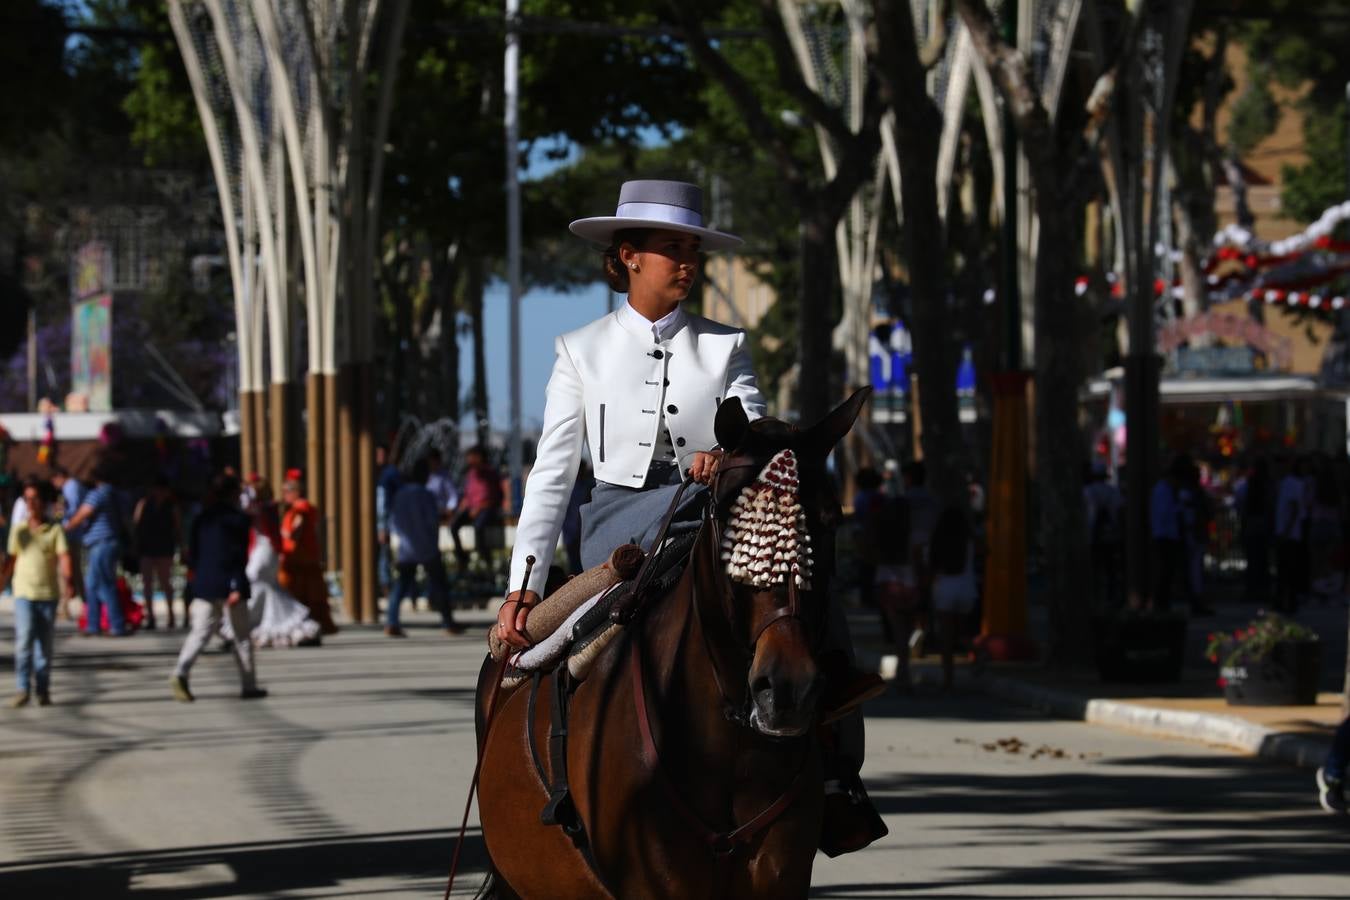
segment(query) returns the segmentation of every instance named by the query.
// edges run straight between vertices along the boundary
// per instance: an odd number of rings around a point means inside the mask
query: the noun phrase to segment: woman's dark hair
[[[628,293],[630,289],[629,273],[619,256],[619,247],[626,242],[638,247],[645,242],[652,229],[637,228],[615,231],[610,246],[603,252],[602,265],[604,277],[611,290],[617,293]]]
[[[266,503],[259,505],[255,513],[255,529],[266,537],[273,545],[274,550],[279,553],[281,541],[279,516],[275,504]]]

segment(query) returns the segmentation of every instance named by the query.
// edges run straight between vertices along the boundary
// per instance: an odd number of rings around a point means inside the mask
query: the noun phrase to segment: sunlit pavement
[[[183,632],[142,634],[123,639],[80,638],[61,624],[51,707],[0,711],[0,898],[439,896],[473,762],[471,699],[488,613],[466,615],[476,626],[467,636],[446,637],[426,613],[409,616],[409,639],[390,640],[373,628],[348,628],[320,648],[260,651],[260,677],[273,696],[241,703],[229,655],[211,651],[192,673],[196,704],[175,703],[166,683]],[[817,857],[815,897],[1344,897],[1350,886],[1346,857],[1350,827],[1317,811],[1308,773],[1186,743],[1159,741],[1076,723],[1046,720],[971,692],[944,698],[922,683],[914,699],[885,698],[870,707],[868,783],[892,834],[865,852],[835,860]],[[469,895],[479,882],[482,845],[472,836],[462,893]],[[0,668],[12,671],[11,618],[0,613]]]

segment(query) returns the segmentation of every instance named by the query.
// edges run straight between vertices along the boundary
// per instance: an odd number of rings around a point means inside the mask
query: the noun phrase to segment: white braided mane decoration
[[[804,513],[800,503],[797,461],[791,449],[785,449],[774,456],[751,485],[744,488],[733,504],[721,545],[721,558],[732,580],[758,588],[768,588],[792,576],[798,589],[810,590],[812,551]]]

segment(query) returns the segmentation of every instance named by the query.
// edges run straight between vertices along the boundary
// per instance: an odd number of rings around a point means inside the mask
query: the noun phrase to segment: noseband
[[[695,544],[695,552],[709,555],[701,567],[691,559],[688,572],[695,626],[703,641],[716,687],[724,703],[725,716],[734,723],[751,728],[746,677],[739,678],[739,702],[733,700],[727,690],[719,657],[727,654],[739,657],[747,671],[753,659],[755,645],[768,627],[790,618],[800,619],[800,600],[795,577],[786,578],[788,604],[775,610],[758,628],[748,647],[736,639],[732,626],[736,619],[728,599],[734,596],[731,580],[721,567],[719,548],[723,538],[717,501],[724,472],[763,466],[748,457],[724,458],[712,480],[709,501],[704,511],[704,532]],[[775,800],[741,824],[724,830],[709,826],[674,783],[663,766],[656,738],[652,730],[640,640],[633,643],[629,652],[629,665],[643,756],[667,794],[672,807],[694,833],[700,836],[715,862],[724,863],[773,824],[797,801],[807,782],[806,752],[801,754],[801,764],[792,779]],[[699,571],[722,573],[713,590],[701,590]],[[718,609],[703,609],[711,595],[718,597]],[[658,538],[655,556],[664,542]]]
[[[741,631],[733,626],[740,620],[734,605],[735,584],[753,580],[759,583],[746,585],[759,592],[777,592],[772,577],[757,577],[743,565],[732,564],[744,576],[735,578],[721,566],[721,550],[729,537],[721,523],[736,511],[736,501],[729,498],[730,508],[722,512],[723,480],[729,473],[741,470],[767,471],[781,453],[768,463],[746,455],[728,455],[723,458],[713,477],[704,525],[709,530],[715,570],[723,573],[724,589],[708,591],[693,578],[693,604],[699,630],[703,636],[715,681],[723,700],[727,718],[748,727],[750,702],[745,675],[731,683],[738,689],[730,690],[724,672],[738,668],[748,674],[759,641],[767,631],[778,624],[795,620],[813,637],[813,651],[821,638],[806,626],[801,592],[811,590],[810,570],[804,555],[809,552],[809,534],[801,546],[801,571],[789,561],[768,560],[774,548],[765,554],[767,565],[778,565],[786,601],[758,622],[748,644],[734,637]],[[710,593],[717,597],[717,610],[726,629],[718,629],[713,621],[713,609],[705,607]]]

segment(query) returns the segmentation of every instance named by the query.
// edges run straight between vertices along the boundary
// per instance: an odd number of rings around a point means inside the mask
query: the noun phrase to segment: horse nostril
[[[762,702],[766,702],[772,699],[773,693],[773,686],[771,681],[767,676],[762,676],[752,680],[750,687],[752,695]]]
[[[823,690],[824,684],[824,678],[819,675],[815,675],[808,683],[801,693],[800,700],[800,708],[808,710],[812,708],[819,698]]]

